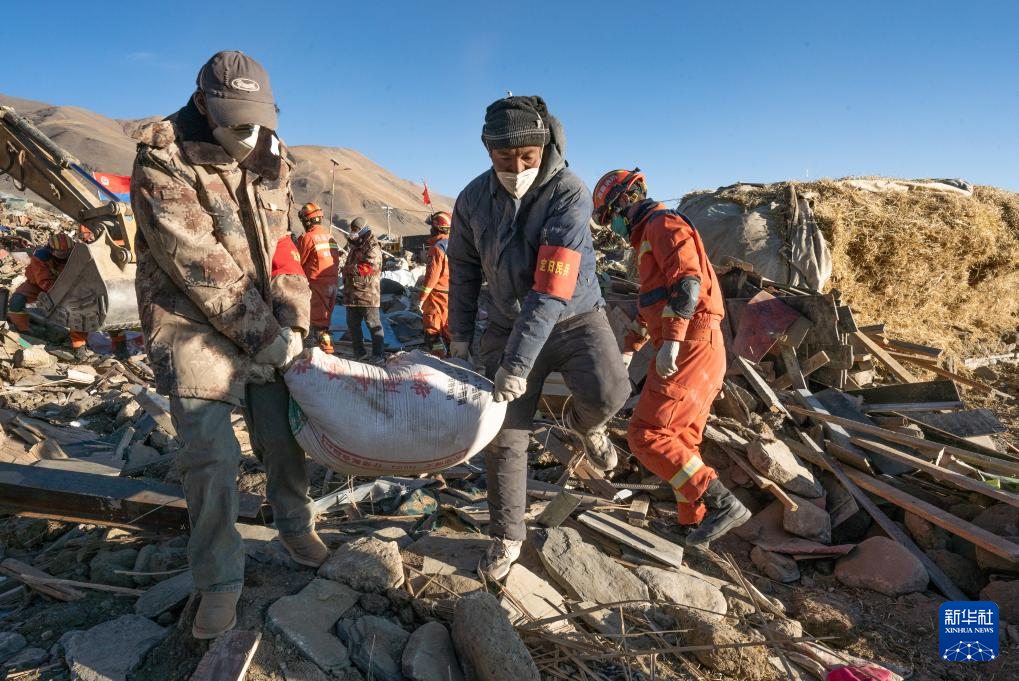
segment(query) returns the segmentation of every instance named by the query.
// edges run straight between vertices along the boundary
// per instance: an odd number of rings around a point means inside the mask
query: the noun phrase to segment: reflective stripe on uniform
[[[673,490],[678,490],[690,480],[704,465],[703,461],[698,457],[694,456],[670,479],[669,483]]]
[[[338,250],[338,245],[331,243],[315,243],[315,251],[323,251]]]
[[[640,245],[637,256],[638,260],[646,253],[651,252],[652,248],[650,241],[644,239]]]

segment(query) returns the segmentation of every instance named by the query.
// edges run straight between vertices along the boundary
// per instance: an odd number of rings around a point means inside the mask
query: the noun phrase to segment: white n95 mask
[[[257,141],[261,126],[257,125],[250,126],[220,127],[213,128],[212,134],[229,155],[239,162],[243,161],[252,151]]]
[[[513,198],[519,199],[526,193],[537,177],[540,168],[530,168],[519,173],[507,172],[496,172],[497,176],[501,184]]]

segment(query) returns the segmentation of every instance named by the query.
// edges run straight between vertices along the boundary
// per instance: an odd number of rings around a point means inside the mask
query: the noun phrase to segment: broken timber
[[[763,401],[770,411],[783,414],[788,417],[789,413],[783,405],[776,394],[768,384],[746,359],[740,357],[736,357],[735,362],[743,375],[749,383],[751,387]]]
[[[186,504],[181,487],[140,480],[6,463],[0,463],[0,508],[22,515],[55,519],[69,522],[90,523],[142,529],[186,531],[189,526]],[[257,517],[261,504],[261,496],[240,493],[240,518],[250,520]]]
[[[932,581],[946,597],[952,600],[968,600],[968,598],[952,581],[913,541],[900,526],[893,521],[850,479],[837,462],[808,436],[800,432],[800,437],[806,447],[807,453],[800,452],[801,456],[815,464],[833,473],[842,486],[846,489],[888,535],[892,539],[906,548],[924,565]]]
[[[572,471],[574,476],[578,479],[595,494],[610,500],[615,498],[618,492],[590,463],[584,455],[576,464]],[[534,433],[534,437],[564,465],[568,468],[574,464],[575,456],[551,427]]]
[[[238,630],[234,629],[224,634],[211,646],[199,663],[189,681],[243,681],[259,645],[261,637],[260,632]]]
[[[822,351],[811,356],[801,368],[800,374],[805,378],[830,362],[829,356],[826,352]],[[788,373],[775,380],[774,387],[779,390],[784,390],[793,386],[795,377],[791,377]]]
[[[1019,475],[1019,464],[979,454],[957,447],[935,443],[901,433],[820,412],[790,405],[790,410],[794,413],[823,421],[832,426],[834,432],[834,426],[877,436],[885,440],[909,446],[924,452],[938,451],[944,449],[946,453],[968,463],[979,466],[990,472],[1013,477]]]
[[[883,348],[877,343],[864,333],[858,331],[850,335],[866,347],[870,353],[877,357],[891,372],[900,382],[907,383],[916,383],[918,379],[914,376]]]
[[[85,599],[85,594],[78,590],[62,584],[52,583],[53,577],[43,571],[12,558],[7,558],[0,565],[0,573],[21,582],[30,588],[58,600],[69,602]]]

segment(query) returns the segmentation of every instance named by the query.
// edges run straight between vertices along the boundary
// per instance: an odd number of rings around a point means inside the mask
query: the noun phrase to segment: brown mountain
[[[328,212],[330,205],[332,160],[337,161],[333,202],[333,218],[342,227],[355,216],[364,216],[379,234],[385,234],[387,227],[386,205],[394,209],[388,215],[392,235],[408,235],[428,232],[423,220],[430,212],[421,199],[422,186],[396,176],[353,149],[306,145],[289,148],[296,167],[292,185],[297,204],[314,200]],[[0,105],[11,106],[28,118],[53,140],[92,169],[123,175],[129,174],[135,153],[135,143],[131,136],[140,126],[159,117],[136,120],[116,120],[75,106],[57,106],[0,94]],[[435,210],[451,210],[453,200],[430,191]],[[0,176],[0,191],[18,194],[8,176]]]

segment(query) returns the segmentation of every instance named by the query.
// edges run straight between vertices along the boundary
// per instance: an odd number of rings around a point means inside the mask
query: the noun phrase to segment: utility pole
[[[330,203],[330,220],[329,218],[330,231],[332,228],[334,217],[335,176],[336,167],[340,164],[334,159],[330,158],[332,166],[331,169],[331,180]]]
[[[391,237],[391,227],[390,218],[391,212],[396,208],[388,206],[383,206],[383,208],[386,212],[387,224],[387,236]]]

